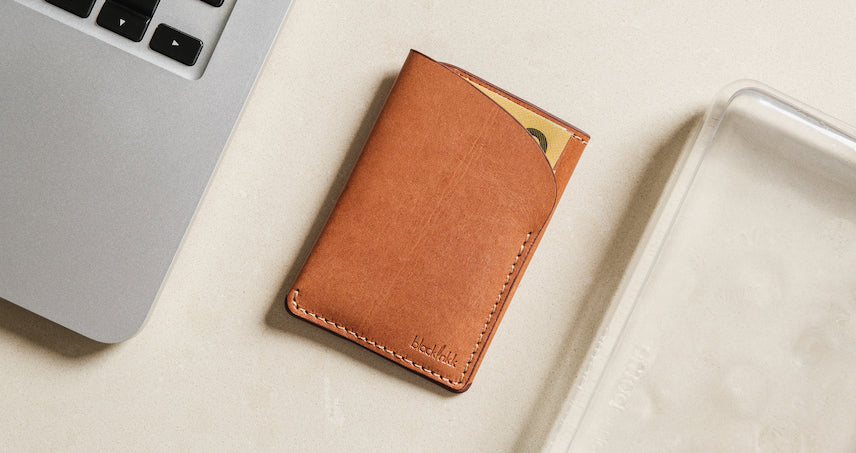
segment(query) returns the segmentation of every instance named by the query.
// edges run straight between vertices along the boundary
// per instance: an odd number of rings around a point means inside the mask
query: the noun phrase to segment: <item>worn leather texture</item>
[[[434,61],[418,52],[411,51],[369,136],[349,180],[287,297],[286,306],[293,314],[348,339],[454,391],[463,392],[469,386],[559,198],[589,138],[586,134],[517,98],[513,99],[574,131],[553,171],[540,147],[521,124],[463,77],[485,82],[460,69]]]

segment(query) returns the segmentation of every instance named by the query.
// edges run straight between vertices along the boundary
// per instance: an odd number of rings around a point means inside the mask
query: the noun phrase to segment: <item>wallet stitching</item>
[[[389,353],[395,357],[405,362],[453,385],[458,384],[463,381],[454,382],[434,371],[412,361],[390,349],[355,332],[346,327],[307,310],[299,306],[296,300],[300,290],[295,289],[291,302],[294,308],[308,315],[347,333],[360,340],[376,348]]]
[[[529,232],[520,247],[520,249],[514,260],[498,295],[485,323],[474,348],[463,370],[458,382],[462,382],[471,363],[483,340],[488,327],[509,284],[513,273],[525,249],[527,243],[533,232]]]
[[[395,352],[395,351],[367,338],[344,326],[317,314],[313,313],[298,305],[297,298],[299,294],[299,289],[295,289],[292,296],[291,301],[292,306],[297,310],[305,314],[347,333],[363,342],[392,355],[396,358],[407,363],[452,385],[457,385],[462,383],[471,363],[483,340],[488,327],[498,307],[503,295],[511,282],[511,277],[525,249],[527,243],[533,232],[529,232],[523,242],[512,264],[509,272],[485,323],[482,331],[458,381],[453,381],[446,377]]]

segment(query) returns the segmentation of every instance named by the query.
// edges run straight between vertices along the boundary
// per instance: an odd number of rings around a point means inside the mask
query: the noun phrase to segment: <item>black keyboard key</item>
[[[120,35],[137,42],[141,41],[149,24],[150,18],[119,4],[114,1],[108,0],[103,6],[96,20],[97,24]]]
[[[46,0],[51,4],[57,6],[82,18],[86,18],[90,15],[96,0]]]
[[[224,0],[203,0],[204,2],[216,7],[221,7],[224,2]]]
[[[188,66],[194,65],[201,51],[203,44],[200,40],[184,33],[164,24],[160,24],[156,29],[149,44],[150,48]]]
[[[145,16],[152,17],[158,5],[159,0],[113,0],[122,4],[127,7],[136,11]]]

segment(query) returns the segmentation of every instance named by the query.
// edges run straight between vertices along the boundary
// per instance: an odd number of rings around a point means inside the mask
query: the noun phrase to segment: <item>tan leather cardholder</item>
[[[344,337],[454,391],[463,392],[470,384],[522,275],[589,138],[582,131],[464,71],[411,51],[399,74],[347,184],[287,298],[286,305],[293,314]]]

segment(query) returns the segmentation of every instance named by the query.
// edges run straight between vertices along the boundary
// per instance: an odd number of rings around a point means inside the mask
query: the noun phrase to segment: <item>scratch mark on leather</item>
[[[290,302],[294,309],[348,334],[360,341],[393,356],[393,357],[427,373],[451,385],[459,385],[463,382],[476,353],[481,345],[488,327],[495,314],[500,302],[510,283],[513,274],[532,234],[530,231],[526,236],[514,260],[497,297],[493,305],[482,330],[471,354],[460,376],[457,381],[453,381],[431,369],[415,362],[397,353],[396,351],[367,338],[344,326],[315,313],[309,311],[299,305],[297,301],[300,289],[294,289]]]
[[[434,197],[434,202],[430,207],[420,208],[419,211],[428,212],[428,217],[419,223],[426,225],[432,225],[444,210],[440,209],[441,206],[448,205],[450,200],[467,174],[467,170],[472,167],[479,157],[483,157],[483,153],[477,151],[487,133],[492,129],[488,127],[483,127],[472,141],[470,148],[465,152],[456,153],[457,163],[447,171],[449,180],[443,184]],[[416,239],[411,242],[411,246],[405,253],[409,256],[418,252],[430,229],[426,228],[421,228]],[[485,122],[491,125],[500,113],[495,110]]]

